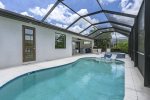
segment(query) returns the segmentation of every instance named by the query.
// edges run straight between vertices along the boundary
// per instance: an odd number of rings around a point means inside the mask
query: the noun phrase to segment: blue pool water
[[[124,96],[124,63],[120,61],[108,62],[98,60],[98,58],[83,58],[73,63],[54,68],[39,71],[28,74],[26,74],[17,78],[0,88],[0,100],[123,100]]]

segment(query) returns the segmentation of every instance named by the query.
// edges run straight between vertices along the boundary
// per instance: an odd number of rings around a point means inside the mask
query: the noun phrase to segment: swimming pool
[[[106,62],[101,60],[97,60],[100,58],[83,58],[76,61],[76,62],[65,65],[38,71],[32,72],[21,76],[9,82],[2,87],[0,89],[0,99],[3,100],[123,100],[124,96],[125,87],[124,86],[124,64],[122,61],[118,61]]]

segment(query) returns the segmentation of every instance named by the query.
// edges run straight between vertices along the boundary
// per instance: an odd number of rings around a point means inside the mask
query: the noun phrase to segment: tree
[[[104,51],[108,48],[110,48],[111,40],[112,36],[111,38],[111,33],[109,32],[107,33],[105,33],[101,35],[100,36],[99,38],[95,40],[95,45],[97,48],[101,48],[102,50],[103,51]]]

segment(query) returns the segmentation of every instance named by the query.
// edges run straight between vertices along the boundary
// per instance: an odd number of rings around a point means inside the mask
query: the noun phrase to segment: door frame
[[[36,59],[36,29],[33,27],[28,26],[24,25],[22,25],[22,56],[23,62],[28,62],[37,60]],[[25,44],[24,46],[25,42],[25,29],[28,29],[33,30],[33,50],[34,48],[33,56],[34,54],[33,59],[34,60],[26,60],[25,57]]]
[[[77,43],[78,48],[79,52],[79,55],[81,53],[80,50],[81,49],[80,46],[80,44],[81,46],[80,41],[75,42]]]

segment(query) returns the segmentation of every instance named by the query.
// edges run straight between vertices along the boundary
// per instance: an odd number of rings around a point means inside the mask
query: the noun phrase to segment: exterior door
[[[35,28],[22,25],[24,26],[22,26],[23,34],[23,62],[34,61],[36,60],[36,56],[35,41]]]
[[[78,51],[79,51],[78,53],[80,53],[80,47],[80,42],[76,42]]]

